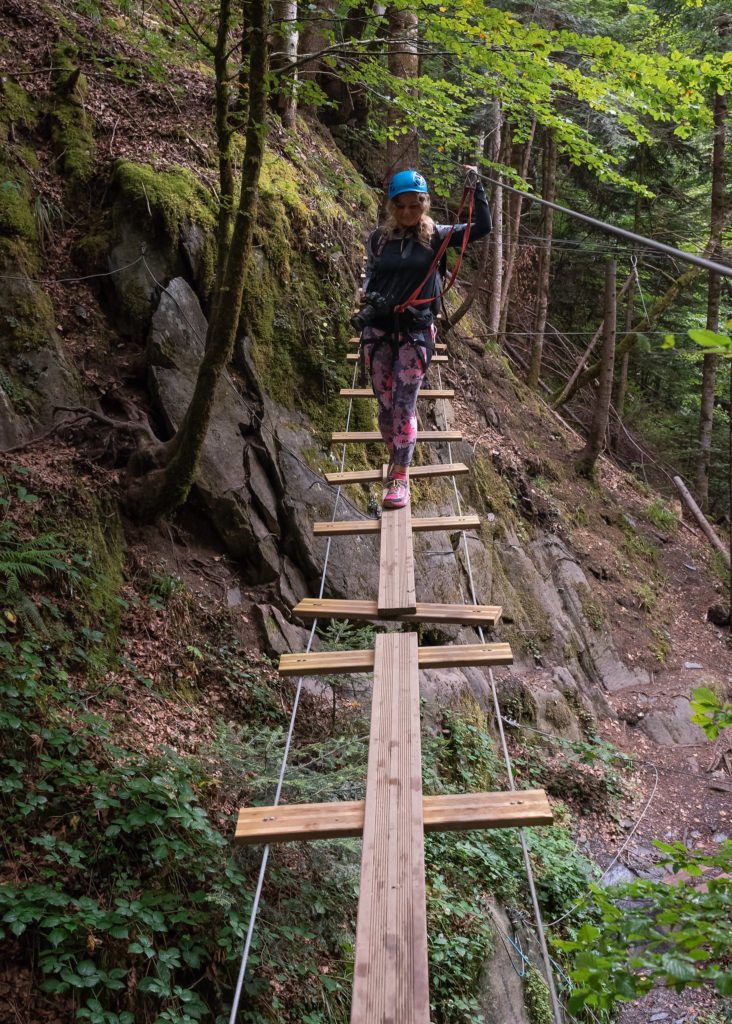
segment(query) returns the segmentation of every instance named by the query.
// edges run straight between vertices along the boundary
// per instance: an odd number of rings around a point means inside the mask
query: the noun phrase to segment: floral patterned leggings
[[[372,387],[378,402],[378,423],[382,437],[389,451],[390,460],[399,466],[408,466],[411,462],[415,447],[417,430],[416,402],[429,360],[428,353],[435,351],[432,330],[406,335],[400,335],[400,342],[396,352],[390,341],[379,343],[378,339],[383,336],[383,332],[367,327],[363,338],[365,357],[371,375]]]

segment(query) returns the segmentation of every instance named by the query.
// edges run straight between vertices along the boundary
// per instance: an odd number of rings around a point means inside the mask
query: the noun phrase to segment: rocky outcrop
[[[57,407],[88,404],[76,370],[66,357],[61,339],[54,325],[52,305],[42,289],[20,268],[13,264],[6,264],[3,270],[6,279],[0,292],[0,451],[23,443],[53,424]]]

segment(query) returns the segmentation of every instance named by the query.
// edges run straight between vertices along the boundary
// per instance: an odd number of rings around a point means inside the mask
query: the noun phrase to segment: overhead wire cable
[[[479,174],[482,179],[527,199],[584,222],[600,230],[617,236],[673,257],[727,277],[732,277],[732,268],[702,256],[687,252],[639,234],[545,199],[483,174]]]

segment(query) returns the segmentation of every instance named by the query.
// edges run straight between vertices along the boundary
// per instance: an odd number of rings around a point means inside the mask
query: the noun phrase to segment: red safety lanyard
[[[416,306],[433,302],[446,294],[454,283],[457,277],[469,237],[472,220],[475,188],[466,186],[454,221],[448,233],[443,240],[425,278],[406,301],[394,307],[394,313],[402,314],[409,306]],[[430,279],[437,268],[449,244],[451,238],[460,218],[466,198],[468,202],[468,212],[466,228],[463,238],[462,245],[456,264],[447,284],[439,295],[420,299],[418,297],[421,291]]]

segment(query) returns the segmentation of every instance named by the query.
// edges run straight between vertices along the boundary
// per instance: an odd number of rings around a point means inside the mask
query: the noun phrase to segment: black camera
[[[350,319],[351,325],[360,332],[377,318],[388,316],[393,310],[393,304],[391,300],[375,292],[367,292],[363,297],[363,305]]]

